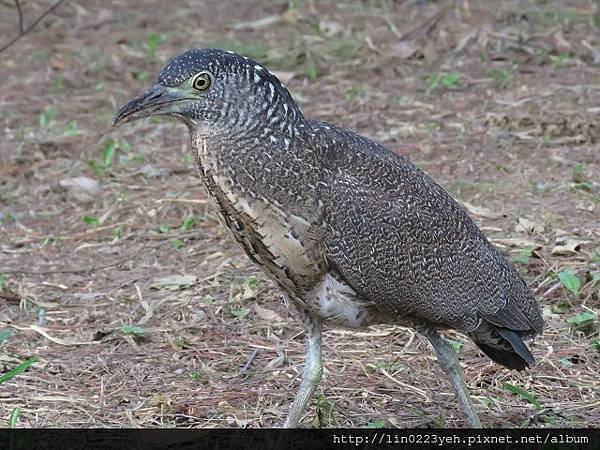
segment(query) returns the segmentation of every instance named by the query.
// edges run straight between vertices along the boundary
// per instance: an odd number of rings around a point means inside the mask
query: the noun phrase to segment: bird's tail
[[[481,350],[494,361],[510,369],[523,370],[533,364],[535,360],[533,356],[523,340],[523,332],[497,326],[485,320],[483,320],[480,326],[471,333],[471,337]]]

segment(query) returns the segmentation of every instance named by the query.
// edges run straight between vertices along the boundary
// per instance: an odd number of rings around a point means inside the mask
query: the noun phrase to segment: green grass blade
[[[535,409],[539,410],[544,409],[534,393],[525,390],[517,386],[513,385],[509,383],[505,383],[504,387],[508,391],[517,395],[531,403],[535,408]]]
[[[385,428],[386,424],[386,420],[385,419],[381,419],[373,422],[369,422],[363,427],[366,428],[371,428],[375,429],[380,428]]]
[[[39,360],[38,356],[33,356],[35,357],[30,358],[8,372],[0,376],[0,384],[1,384],[26,371],[31,365]]]
[[[22,408],[16,407],[11,411],[8,422],[9,428],[16,428],[16,426],[21,414],[21,409]]]

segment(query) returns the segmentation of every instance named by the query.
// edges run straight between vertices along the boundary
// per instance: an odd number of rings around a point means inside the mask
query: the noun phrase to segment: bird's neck
[[[243,95],[230,93],[225,95],[222,108],[203,118],[201,123],[195,123],[193,131],[197,134],[201,134],[208,139],[213,140],[217,139],[235,141],[239,140],[243,141],[249,137],[255,138],[265,142],[269,141],[273,135],[292,137],[298,125],[304,122],[304,117],[298,106],[287,91],[281,92],[270,85],[267,95],[262,91],[254,92],[250,90],[245,90]]]
[[[215,188],[224,191],[230,191],[269,199],[278,197],[281,190],[277,183],[288,178],[293,171],[293,160],[299,156],[294,154],[294,149],[300,148],[295,141],[297,137],[294,130],[289,134],[266,129],[260,133],[229,135],[212,134],[201,128],[191,129],[191,146],[203,182],[211,194],[215,192]]]

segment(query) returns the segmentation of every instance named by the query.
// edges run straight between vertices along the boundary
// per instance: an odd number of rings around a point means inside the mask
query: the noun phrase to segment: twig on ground
[[[250,367],[255,358],[259,351],[256,347],[249,357],[247,361],[241,370],[239,374],[240,376],[244,374]]]
[[[395,378],[384,369],[382,367],[380,370],[382,374],[395,383],[405,388],[407,388],[417,393],[423,397],[426,401],[430,401],[430,399],[428,395],[422,390],[414,386],[404,383],[400,381]]]
[[[424,34],[429,34],[434,27],[446,16],[455,5],[455,1],[451,1],[450,4],[440,10],[432,16],[417,26],[402,35],[400,38],[401,41],[408,40],[414,40],[418,36]]]

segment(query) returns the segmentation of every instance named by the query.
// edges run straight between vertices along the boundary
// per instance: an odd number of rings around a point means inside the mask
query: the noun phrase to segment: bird
[[[405,158],[369,138],[331,123],[306,118],[288,89],[265,65],[226,49],[201,48],[183,51],[162,68],[154,85],[122,106],[114,116],[113,126],[152,116],[168,116],[187,125],[194,159],[210,204],[226,229],[254,263],[280,288],[289,307],[296,308],[305,333],[306,356],[299,387],[282,427],[299,427],[307,406],[322,377],[322,329],[324,324],[353,329],[386,323],[413,328],[430,342],[442,371],[449,377],[460,409],[470,427],[482,427],[469,393],[455,351],[439,331],[456,330],[471,339],[491,360],[509,369],[524,370],[536,361],[525,342],[542,333],[544,325],[539,304],[519,273],[484,235],[464,208],[428,175]]]

